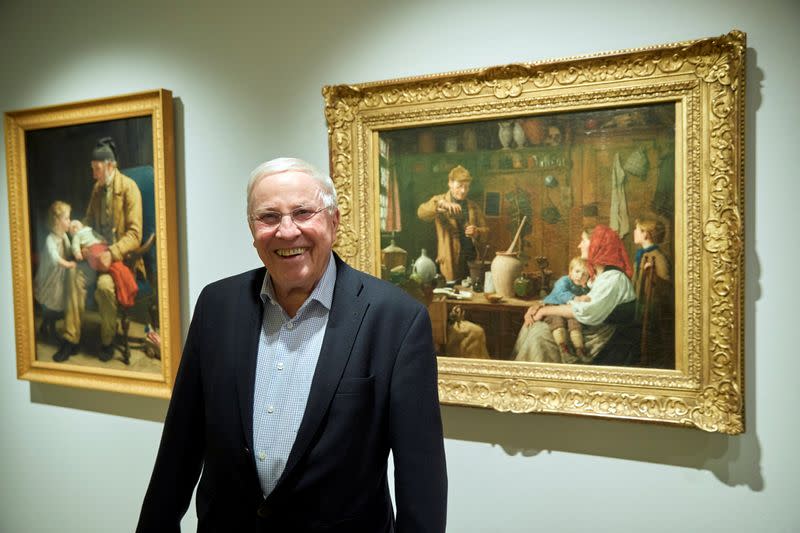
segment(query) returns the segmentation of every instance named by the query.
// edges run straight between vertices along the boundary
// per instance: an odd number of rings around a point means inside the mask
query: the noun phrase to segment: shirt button
[[[289,330],[293,329],[294,325],[293,322],[287,322],[286,326]]]
[[[284,363],[282,362],[278,362],[277,365],[276,364],[278,370],[283,370],[284,368]]]
[[[260,451],[258,455],[258,457],[260,461],[264,461],[266,458],[266,452],[264,451]]]
[[[267,408],[267,412],[271,414],[272,413],[274,412],[274,407],[271,405],[270,404]]]

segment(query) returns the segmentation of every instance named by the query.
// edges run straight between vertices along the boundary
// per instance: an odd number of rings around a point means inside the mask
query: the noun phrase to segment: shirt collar
[[[307,305],[308,301],[315,300],[329,310],[331,309],[334,289],[336,280],[337,268],[332,252],[331,252],[328,264],[322,276],[307,300],[301,307],[301,309]],[[268,301],[277,303],[275,296],[274,289],[268,270],[265,274],[260,293],[261,300],[265,305]]]

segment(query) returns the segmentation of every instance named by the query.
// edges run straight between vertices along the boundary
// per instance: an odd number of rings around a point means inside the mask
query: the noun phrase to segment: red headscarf
[[[598,225],[591,231],[590,242],[588,252],[588,260],[592,276],[594,276],[594,265],[612,266],[620,269],[630,278],[633,273],[631,261],[625,248],[617,233],[609,227],[604,225]]]

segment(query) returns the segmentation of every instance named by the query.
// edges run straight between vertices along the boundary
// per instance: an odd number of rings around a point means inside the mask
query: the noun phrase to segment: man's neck
[[[275,295],[279,305],[281,306],[290,318],[294,318],[294,317],[310,295],[312,291],[307,291],[300,289],[294,289],[283,295],[280,291],[276,291]]]

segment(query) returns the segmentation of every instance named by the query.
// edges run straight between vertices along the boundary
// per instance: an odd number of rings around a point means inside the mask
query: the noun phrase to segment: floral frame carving
[[[177,251],[176,201],[172,93],[164,88],[151,91],[5,113],[5,127],[16,347],[18,378],[38,382],[169,399],[180,359],[181,335]],[[127,162],[142,161],[148,190],[152,187],[152,198],[142,201],[143,209],[152,209],[152,214],[146,216],[141,233],[152,231],[155,240],[149,249],[153,264],[147,275],[154,294],[148,301],[149,318],[146,325],[132,313],[130,336],[136,343],[128,363],[121,362],[120,323],[118,318],[114,358],[106,363],[96,359],[96,353],[85,347],[90,333],[86,324],[99,319],[84,317],[79,352],[64,362],[53,362],[52,353],[61,336],[55,328],[45,353],[42,347],[41,306],[34,301],[36,254],[42,246],[42,233],[47,236],[46,213],[37,203],[36,196],[47,197],[47,205],[56,200],[63,200],[64,186],[52,187],[56,180],[65,180],[68,188],[81,188],[72,207],[72,219],[81,218],[89,195],[83,189],[92,187],[92,172],[89,166],[91,148],[99,136],[95,132],[109,130],[131,134],[130,146],[142,153]],[[30,152],[37,147],[48,146],[47,153],[67,152],[79,143],[81,147],[72,159],[81,159],[82,166],[65,167],[62,172],[40,171],[30,168],[38,156]],[[134,365],[137,359],[150,360],[147,372]],[[153,332],[149,344],[140,329]],[[125,171],[128,165],[120,158],[120,170]]]
[[[719,37],[535,63],[519,64],[380,82],[323,87],[328,128],[331,172],[340,196],[341,225],[336,249],[348,262],[365,271],[380,276],[380,231],[377,196],[379,133],[397,129],[578,110],[601,109],[616,105],[675,102],[677,139],[675,227],[675,369],[655,369],[439,358],[439,392],[442,403],[495,409],[499,411],[556,413],[653,422],[690,427],[735,435],[744,431],[744,350],[743,328],[744,268],[744,103],[746,35],[735,30]]]

